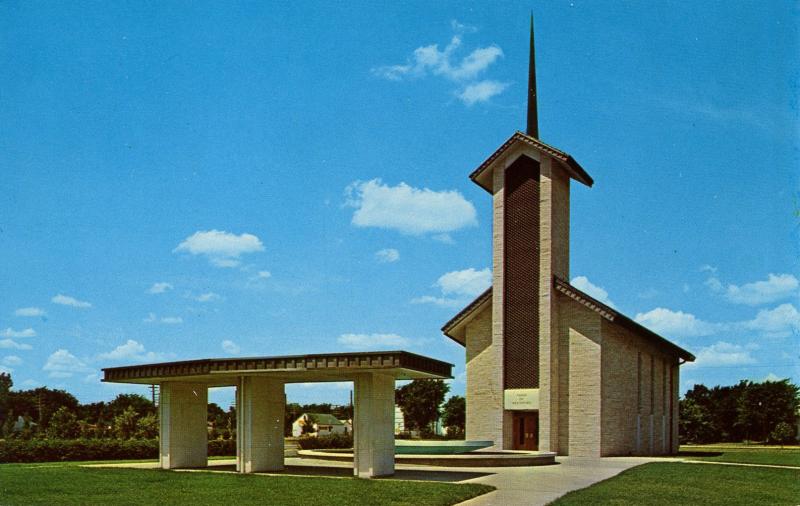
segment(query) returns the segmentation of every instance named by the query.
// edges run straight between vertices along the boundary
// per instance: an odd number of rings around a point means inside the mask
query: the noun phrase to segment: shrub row
[[[351,434],[333,434],[328,436],[308,437],[308,436],[299,438],[297,442],[301,449],[307,450],[322,449],[340,449],[353,448],[353,439]]]
[[[16,463],[66,461],[158,459],[159,451],[159,443],[157,439],[141,440],[95,439],[76,439],[70,440],[56,439],[32,440],[0,440],[0,463]],[[234,440],[213,440],[208,442],[208,456],[235,456],[236,444]]]

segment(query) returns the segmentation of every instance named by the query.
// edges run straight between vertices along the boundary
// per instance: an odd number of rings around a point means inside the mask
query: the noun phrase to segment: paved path
[[[629,468],[649,462],[671,460],[675,459],[636,457],[595,458],[557,457],[558,465],[517,468],[499,468],[479,469],[493,473],[466,481],[470,483],[481,483],[494,486],[498,490],[464,502],[459,506],[500,505],[506,506],[517,505],[531,506],[544,505],[571,491],[587,487],[595,483],[612,477]]]

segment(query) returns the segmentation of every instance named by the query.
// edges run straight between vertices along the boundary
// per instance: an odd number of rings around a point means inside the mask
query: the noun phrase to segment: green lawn
[[[652,463],[630,469],[615,477],[584,489],[572,492],[552,503],[558,506],[597,504],[610,505],[652,505],[675,504],[708,505],[800,505],[800,471],[792,469],[765,468],[677,463]]]
[[[800,467],[800,448],[779,448],[775,447],[767,448],[759,447],[731,446],[727,445],[723,446],[704,445],[702,446],[681,446],[679,456],[685,459],[724,462],[792,466]]]
[[[180,472],[134,469],[84,468],[76,465],[48,464],[2,464],[0,468],[0,503],[4,505],[94,505],[191,504],[195,506],[227,504],[247,505],[252,504],[301,504],[316,503],[335,505],[451,505],[493,490],[486,485],[343,478],[241,475],[230,473]]]

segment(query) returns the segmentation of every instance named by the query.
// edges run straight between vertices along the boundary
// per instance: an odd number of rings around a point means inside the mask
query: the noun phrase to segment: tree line
[[[783,444],[793,443],[797,441],[797,427],[800,403],[798,387],[786,380],[755,382],[744,380],[735,385],[709,388],[699,383],[687,392],[679,404],[679,434],[681,443],[705,443],[750,441]]]

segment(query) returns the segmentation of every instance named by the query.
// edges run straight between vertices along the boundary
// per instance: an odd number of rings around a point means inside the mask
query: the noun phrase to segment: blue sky
[[[468,180],[468,174],[525,122],[528,12],[535,10],[541,139],[572,154],[595,179],[594,188],[572,184],[571,275],[574,283],[697,354],[698,363],[682,368],[682,387],[778,377],[800,381],[798,118],[799,8],[790,2],[458,2],[431,3],[266,5],[262,3],[144,2],[91,3],[3,2],[0,11],[0,368],[12,372],[17,389],[43,385],[70,390],[83,401],[106,400],[130,388],[99,383],[100,367],[159,360],[404,348],[456,364],[453,393],[464,393],[464,350],[440,334],[439,327],[490,282],[490,196]],[[288,388],[289,401],[347,402],[348,384]],[[230,404],[232,391],[212,395],[213,399]]]

